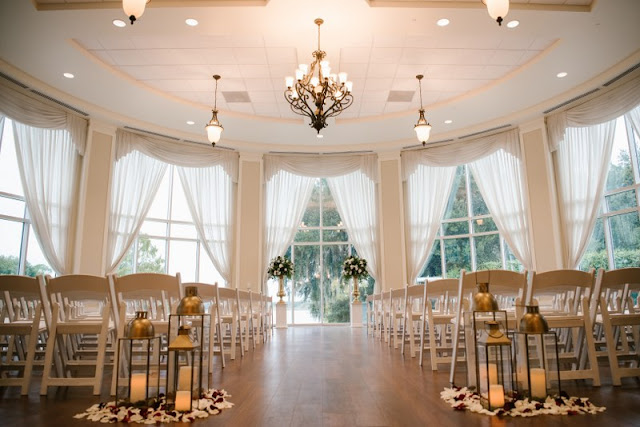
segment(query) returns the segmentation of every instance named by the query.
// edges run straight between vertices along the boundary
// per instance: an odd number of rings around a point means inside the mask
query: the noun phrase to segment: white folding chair
[[[245,352],[249,350],[249,342],[253,341],[255,349],[255,344],[253,324],[253,314],[251,308],[251,296],[250,291],[237,289],[236,296],[237,299],[238,323],[241,347],[245,350],[241,353],[243,357]]]
[[[634,306],[633,298],[640,302],[640,267],[619,269],[610,271],[598,270],[596,289],[600,289],[600,308],[613,386],[620,386],[622,377],[640,377],[640,351],[637,347],[640,343],[640,309],[637,302]],[[613,304],[615,299],[618,304]]]
[[[402,342],[402,354],[405,354],[405,344],[408,339],[409,345],[410,355],[412,358],[416,357],[417,348],[416,341],[420,342],[420,335],[424,327],[424,283],[405,287],[404,320],[404,326],[403,334],[404,338]]]
[[[453,301],[454,295],[457,295],[459,279],[437,279],[425,282],[424,293],[423,319],[425,324],[422,329],[420,345],[420,359],[419,363],[422,367],[425,349],[429,350],[432,371],[438,370],[438,363],[451,363],[451,356],[453,352],[452,341],[452,331],[453,327],[452,320],[455,316],[456,303]],[[428,343],[424,342],[428,339]]]
[[[388,335],[388,345],[391,346],[393,340],[393,346],[395,349],[399,348],[399,340],[403,338],[403,333],[402,331],[404,327],[403,323],[405,311],[404,307],[405,303],[405,288],[399,288],[390,290],[390,309]]]
[[[476,290],[476,285],[480,283],[489,283],[489,290],[501,304],[500,309],[507,311],[507,326],[512,329],[516,327],[521,310],[517,307],[524,301],[527,284],[527,270],[521,273],[508,270],[485,270],[468,273],[462,269],[458,286],[457,305],[454,321],[453,345],[450,375],[450,382],[454,385],[456,366],[459,361],[465,362],[468,368],[474,368],[473,356],[475,352],[473,346],[475,339],[469,339],[473,329],[472,322],[464,322],[464,315],[466,310],[471,315],[472,297]],[[476,374],[469,369],[467,371],[468,378],[473,378]],[[458,351],[464,348],[464,358],[459,359]],[[464,347],[459,347],[463,340],[463,331],[465,336]]]
[[[239,319],[237,290],[223,287],[218,287],[218,303],[221,326],[221,341],[223,354],[229,354],[231,361],[236,358],[237,335],[239,327],[238,324]],[[242,341],[242,336],[240,336],[240,345],[241,355],[244,356],[244,349]],[[230,346],[227,351],[225,347],[228,334]]]
[[[11,275],[0,275],[0,298],[3,302],[0,317],[0,337],[4,338],[2,342],[4,357],[0,356],[0,386],[20,386],[22,395],[28,394],[36,353],[43,344],[39,342],[40,337],[45,335],[47,329],[45,318],[42,314],[45,306],[41,300],[44,294],[44,280],[42,276],[34,277]],[[15,372],[16,376],[11,375],[10,372]],[[23,376],[18,376],[21,370]]]
[[[46,275],[46,294],[41,299],[48,299],[51,305],[51,317],[40,394],[45,396],[49,386],[92,386],[94,395],[100,394],[106,354],[108,336],[112,330],[111,313],[111,302],[107,277],[83,275],[66,275],[55,278]],[[61,362],[61,376],[52,377],[51,372],[56,350]],[[94,367],[94,375],[89,377],[74,376],[80,369]],[[96,337],[89,342],[87,335]]]
[[[556,330],[558,334],[560,354],[559,355],[560,379],[591,379],[594,386],[600,386],[600,375],[598,367],[593,328],[597,304],[597,291],[594,281],[594,268],[587,272],[563,269],[538,273],[532,272],[531,286],[527,305],[538,304],[540,311],[546,319],[550,329]],[[562,301],[564,305],[560,306],[553,299]]]

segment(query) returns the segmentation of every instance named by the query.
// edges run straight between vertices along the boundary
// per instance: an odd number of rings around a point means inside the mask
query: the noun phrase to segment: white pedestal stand
[[[351,315],[350,322],[352,328],[362,328],[363,326],[362,320],[363,314],[363,305],[361,301],[355,301],[351,303]]]
[[[287,306],[286,302],[277,302],[276,305],[276,329],[287,329]]]

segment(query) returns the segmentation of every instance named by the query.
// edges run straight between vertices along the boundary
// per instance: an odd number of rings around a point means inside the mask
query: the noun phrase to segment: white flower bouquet
[[[350,256],[344,259],[343,265],[342,274],[345,279],[354,278],[359,280],[368,278],[368,273],[366,269],[367,265],[367,261],[365,259],[354,256]]]
[[[291,278],[294,271],[294,266],[291,260],[283,256],[278,256],[271,260],[269,265],[268,272],[269,277],[275,278],[284,277]]]

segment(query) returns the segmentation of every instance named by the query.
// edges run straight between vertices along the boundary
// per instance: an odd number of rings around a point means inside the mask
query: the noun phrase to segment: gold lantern
[[[125,337],[118,339],[117,352],[114,369],[117,369],[116,384],[116,403],[127,405],[146,404],[158,396],[160,383],[160,336],[155,336],[153,324],[147,317],[147,311],[138,311],[135,318],[126,325]]]
[[[556,333],[549,330],[548,324],[540,312],[538,305],[526,306],[526,311],[520,322],[519,329],[514,335],[514,352],[516,360],[516,383],[519,394],[528,397],[533,400],[544,402],[548,395],[559,395],[561,391],[561,385],[558,352],[558,342]]]
[[[478,390],[483,407],[490,410],[496,410],[504,407],[505,402],[514,392],[512,352],[511,354],[511,341],[501,327],[499,322],[491,320],[485,322],[486,329],[480,335],[477,341],[476,352],[476,371]]]

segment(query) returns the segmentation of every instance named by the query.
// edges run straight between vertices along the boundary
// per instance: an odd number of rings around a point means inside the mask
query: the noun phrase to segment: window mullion
[[[28,245],[30,228],[30,224],[23,222],[21,237],[20,254],[19,258],[18,273],[20,275],[24,275],[26,270],[27,256]]]
[[[603,228],[605,241],[605,245],[609,264],[609,269],[614,269],[615,267],[612,241],[610,233],[611,231],[609,222],[609,218],[603,218]]]

